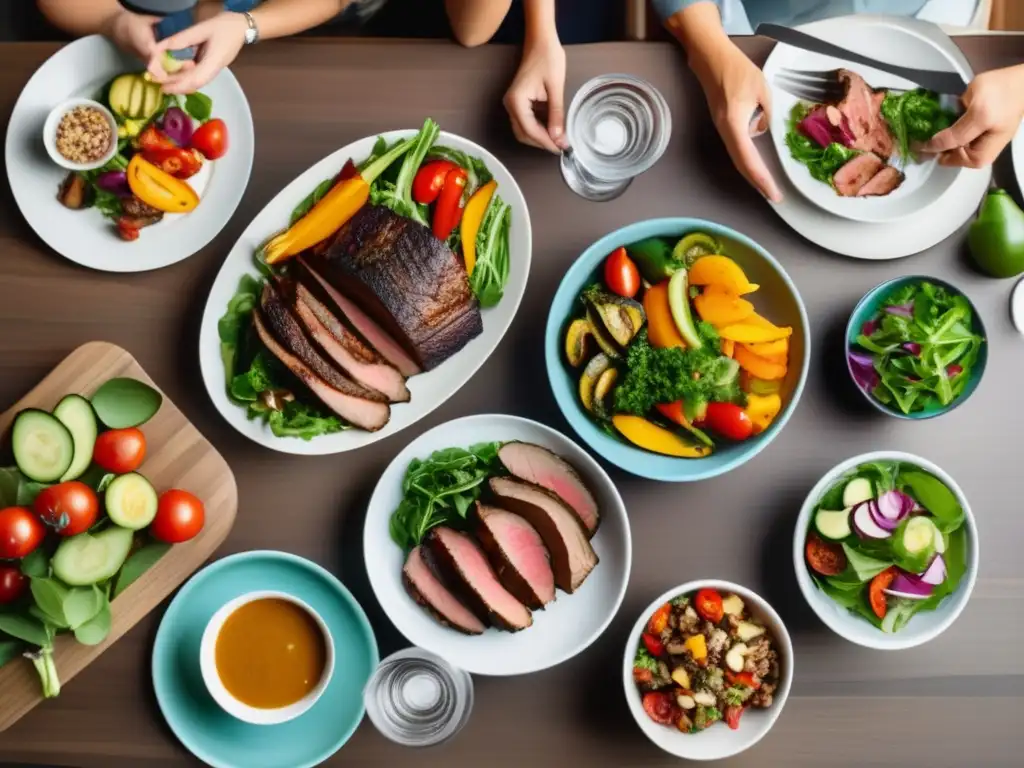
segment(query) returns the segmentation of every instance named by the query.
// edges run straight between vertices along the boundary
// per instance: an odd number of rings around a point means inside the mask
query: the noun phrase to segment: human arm
[[[147,61],[156,43],[153,26],[158,21],[156,17],[133,13],[127,10],[116,0],[92,0],[88,3],[77,0],[37,0],[39,10],[50,23],[72,36],[78,37],[93,34],[103,34],[125,51]]]
[[[483,3],[479,0],[445,0],[445,8],[454,37],[462,45],[468,47],[476,47],[489,41],[497,31],[508,12],[511,5],[511,0],[487,0]]]

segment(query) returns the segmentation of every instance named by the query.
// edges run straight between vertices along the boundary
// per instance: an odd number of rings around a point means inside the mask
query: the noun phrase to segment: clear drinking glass
[[[609,200],[621,195],[635,177],[649,169],[665,152],[671,133],[671,115],[665,99],[650,83],[631,75],[611,74],[596,77],[584,84],[576,93],[570,105],[566,122],[566,135],[570,148],[561,155],[561,168],[564,179],[573,191],[585,198],[598,201]]]

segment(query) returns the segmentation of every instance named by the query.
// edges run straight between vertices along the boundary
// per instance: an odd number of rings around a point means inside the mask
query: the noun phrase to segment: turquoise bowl
[[[193,576],[175,596],[162,619],[153,647],[152,674],[157,702],[171,730],[192,754],[214,768],[311,768],[322,763],[344,745],[357,728],[364,715],[363,690],[380,660],[374,634],[363,610],[342,583],[323,568],[303,558],[283,552],[253,551],[222,558]],[[331,632],[337,660],[333,677],[318,701],[306,712],[290,722],[273,725],[253,725],[237,719],[222,710],[207,691],[200,669],[200,644],[206,624],[221,606],[244,593],[263,590],[281,591],[301,599],[319,614]]]
[[[888,415],[907,420],[921,420],[933,418],[949,412],[970,398],[978,386],[987,364],[988,344],[984,326],[976,306],[960,289],[941,279],[922,275],[911,275],[893,279],[882,283],[871,290],[859,301],[851,314],[845,333],[846,347],[843,352],[846,360],[846,366],[855,387],[875,409]],[[861,328],[881,311],[885,298],[895,290],[906,285],[925,281],[941,286],[951,293],[966,298],[972,309],[973,330],[985,340],[981,347],[977,361],[970,374],[970,378],[962,394],[946,406],[937,405],[921,411],[905,414],[896,407],[884,404],[857,384],[850,362],[849,350],[854,347]]]
[[[545,357],[549,380],[556,400],[563,414],[578,435],[598,454],[611,463],[635,475],[665,482],[691,482],[715,477],[742,465],[762,451],[781,431],[794,411],[804,388],[810,362],[810,335],[806,309],[793,282],[776,259],[750,238],[728,227],[701,219],[678,217],[648,220],[628,225],[605,236],[589,247],[565,274],[552,302],[545,334]],[[577,314],[577,297],[584,287],[599,279],[604,259],[616,248],[650,237],[679,237],[695,230],[715,236],[723,246],[723,253],[736,261],[751,282],[760,285],[760,290],[748,297],[755,305],[757,312],[778,324],[793,327],[788,372],[782,387],[783,409],[768,429],[759,435],[739,443],[719,442],[711,456],[698,459],[675,458],[645,451],[607,433],[592,420],[582,406],[578,394],[579,371],[570,367],[564,355],[564,334],[570,319]]]

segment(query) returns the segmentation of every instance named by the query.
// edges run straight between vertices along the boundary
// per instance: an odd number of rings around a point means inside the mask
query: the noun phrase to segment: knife
[[[770,23],[760,23],[754,33],[806,51],[860,64],[901,77],[929,90],[942,94],[961,96],[966,89],[968,84],[959,73],[911,68],[895,65],[856,53],[792,28]]]

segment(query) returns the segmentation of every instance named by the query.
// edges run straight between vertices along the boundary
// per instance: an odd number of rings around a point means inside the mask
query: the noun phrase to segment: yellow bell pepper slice
[[[701,661],[707,658],[707,648],[705,638],[701,633],[690,637],[685,640],[684,645],[690,652],[695,661]]]
[[[168,213],[186,213],[195,209],[199,202],[199,196],[189,184],[170,175],[136,154],[129,163],[127,170],[128,185],[134,195],[140,200],[158,210]]]
[[[465,207],[461,222],[461,240],[463,256],[467,275],[472,275],[476,260],[476,239],[486,211],[497,186],[497,182],[492,180],[480,187],[470,198]]]
[[[782,404],[780,395],[776,393],[766,395],[748,394],[745,411],[753,424],[754,434],[759,434],[768,428],[781,410]]]

